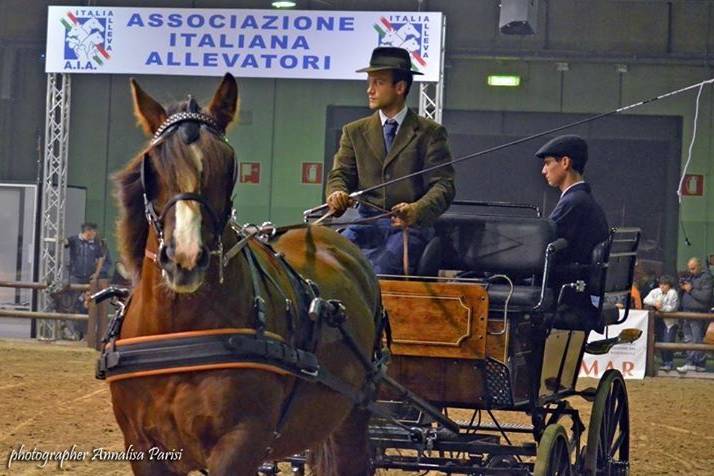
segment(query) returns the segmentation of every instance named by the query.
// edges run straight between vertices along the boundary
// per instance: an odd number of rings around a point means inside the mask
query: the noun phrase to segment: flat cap
[[[584,166],[588,159],[588,149],[586,141],[581,137],[577,135],[563,135],[554,138],[541,147],[536,153],[535,156],[542,159],[549,156],[558,157],[569,156],[573,162]]]

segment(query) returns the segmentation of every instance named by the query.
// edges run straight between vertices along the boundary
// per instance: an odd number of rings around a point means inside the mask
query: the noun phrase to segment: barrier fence
[[[101,339],[105,334],[108,321],[109,303],[105,302],[97,305],[90,301],[87,314],[27,311],[8,309],[0,309],[0,318],[15,318],[61,320],[87,321],[88,325],[86,339],[88,347],[97,349],[101,348]],[[655,332],[657,319],[668,318],[691,320],[702,320],[709,321],[714,320],[714,313],[703,313],[685,312],[663,313],[656,311],[649,311],[648,318],[647,353],[645,375],[650,376],[657,376],[655,357],[657,350],[685,351],[692,350],[714,352],[714,345],[702,343],[679,343],[657,342]],[[93,293],[109,285],[109,281],[105,279],[100,279],[91,284],[68,284],[59,291],[89,291]],[[47,290],[48,284],[30,282],[0,281],[0,287],[40,290]],[[714,379],[714,372],[710,375]]]
[[[109,309],[108,301],[97,305],[90,301],[87,314],[83,314],[56,312],[48,312],[28,311],[9,309],[0,309],[0,318],[10,318],[56,320],[87,321],[88,325],[86,337],[87,347],[98,349],[101,347],[101,340],[105,333],[108,322],[107,317]],[[56,292],[73,291],[87,291],[93,293],[108,286],[110,281],[106,279],[100,279],[88,284],[67,284]],[[11,281],[0,281],[0,287],[20,289],[31,289],[35,291],[47,290],[49,286],[43,283]]]
[[[702,343],[684,343],[656,342],[656,319],[668,318],[687,320],[699,320],[710,321],[714,320],[714,313],[677,312],[665,313],[657,311],[650,311],[648,318],[648,336],[646,372],[646,376],[656,376],[658,373],[655,361],[656,350],[685,351],[690,350],[710,352],[714,352],[714,345]],[[697,372],[697,376],[703,376],[701,372]],[[710,375],[714,379],[714,373]]]

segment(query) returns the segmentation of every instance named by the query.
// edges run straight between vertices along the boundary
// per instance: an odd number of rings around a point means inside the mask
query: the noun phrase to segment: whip
[[[435,165],[358,191],[349,194],[350,198],[357,198],[364,194],[393,184],[401,181],[445,167],[454,165],[458,163],[494,152],[567,129],[591,122],[613,115],[637,108],[647,104],[671,97],[696,88],[700,89],[697,99],[697,112],[702,89],[704,85],[714,83],[714,77],[694,84],[625,106],[606,112],[601,113],[525,137],[469,154],[444,163]],[[306,218],[310,215],[325,209],[329,206],[325,203],[317,207],[307,210],[303,213]],[[684,173],[691,157],[691,150],[696,132],[696,115],[694,131],[689,150],[689,158],[686,163]],[[684,177],[683,173],[679,188]],[[678,193],[681,202],[680,189]]]

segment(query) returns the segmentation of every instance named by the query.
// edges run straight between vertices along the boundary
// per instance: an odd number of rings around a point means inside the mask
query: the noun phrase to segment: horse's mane
[[[145,251],[148,234],[148,224],[145,217],[141,180],[141,164],[144,157],[151,161],[151,167],[154,171],[154,176],[161,179],[161,189],[178,191],[185,187],[186,179],[193,180],[199,175],[187,144],[176,133],[165,138],[162,144],[152,151],[152,146],[148,147],[135,156],[124,169],[114,174],[115,192],[119,213],[116,226],[119,254],[134,277],[140,273]],[[232,156],[228,146],[209,132],[202,131],[200,138],[190,146],[197,145],[203,153],[203,163],[202,180],[204,184],[215,184],[218,177],[226,174],[226,164],[224,158]],[[170,106],[167,110],[168,115],[187,110],[188,101],[183,102]],[[207,110],[203,110],[203,114],[210,114]],[[179,186],[182,181],[184,187]]]

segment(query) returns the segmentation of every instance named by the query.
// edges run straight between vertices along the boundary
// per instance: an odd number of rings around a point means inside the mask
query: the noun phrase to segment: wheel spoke
[[[625,436],[624,432],[620,431],[617,437],[613,442],[610,448],[609,454],[609,458],[614,459],[615,455],[621,447],[624,441]]]
[[[607,437],[608,447],[610,447],[610,443],[613,441],[615,433],[620,426],[623,407],[622,402],[619,403],[621,404],[616,407],[614,415],[609,419],[609,425],[607,429]]]

